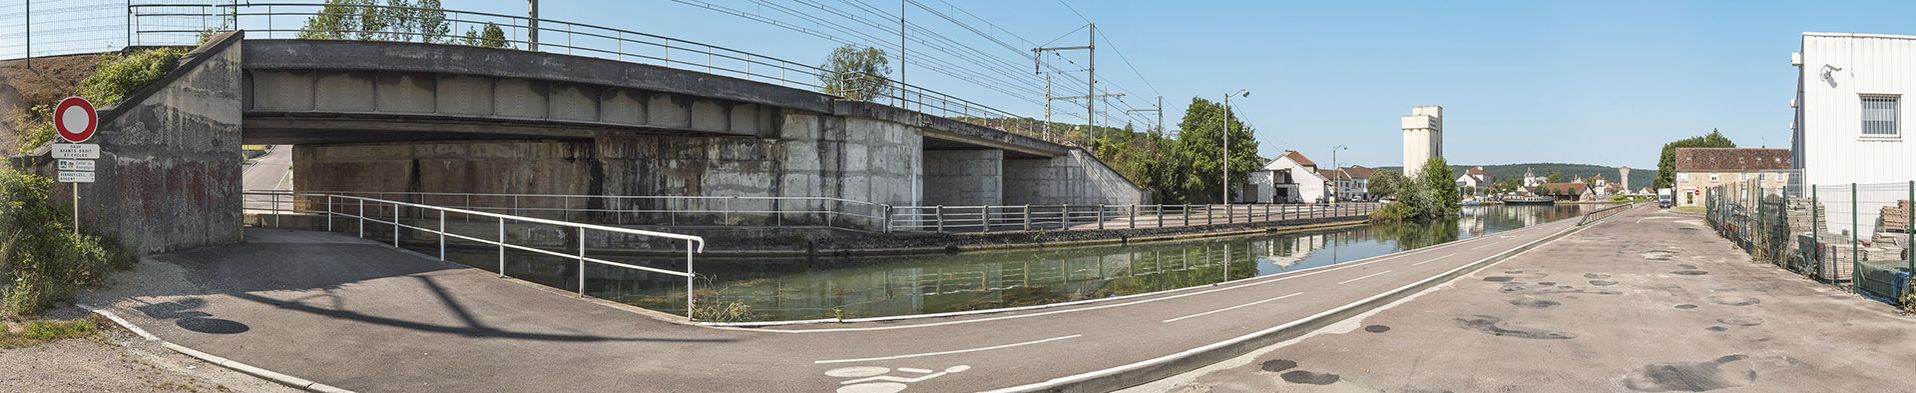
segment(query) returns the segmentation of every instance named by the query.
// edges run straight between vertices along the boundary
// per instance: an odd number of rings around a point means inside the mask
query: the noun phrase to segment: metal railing
[[[608,196],[596,195],[399,192],[313,191],[313,194],[347,195],[521,216],[612,225],[681,226],[730,226],[815,227],[875,231],[883,230],[886,205],[840,198],[813,197],[689,196]],[[277,208],[284,202],[294,202],[288,190],[249,190],[248,209],[269,210],[258,206]],[[308,206],[305,211],[316,211],[321,208]]]
[[[496,246],[498,254],[498,276],[506,277],[507,251],[512,250],[575,260],[578,264],[578,295],[586,296],[585,268],[587,263],[636,270],[685,278],[687,319],[695,318],[694,295],[695,272],[694,253],[703,252],[705,241],[697,236],[640,230],[495,213],[357,196],[317,193],[245,192],[245,196],[271,197],[269,209],[274,212],[299,211],[291,206],[280,206],[281,201],[291,202],[300,199],[322,198],[327,231],[334,231],[337,218],[357,220],[355,231],[358,237],[365,238],[368,224],[392,226],[392,246],[400,248],[402,230],[408,229],[437,235],[438,258],[445,261],[448,238]],[[587,251],[588,231],[602,233],[667,239],[686,242],[685,271],[676,271],[636,265],[589,257]],[[508,223],[554,226],[572,230],[577,236],[577,253],[569,254],[533,247],[508,243],[506,227]],[[497,220],[496,237],[491,238],[461,235],[448,230],[447,223],[449,214],[465,219]],[[400,213],[405,210],[427,213],[415,215],[436,218],[436,228],[407,224]],[[368,211],[369,203],[373,209]]]
[[[829,94],[826,81],[833,72],[820,67],[731,48],[653,34],[589,24],[541,18],[536,22],[537,51],[600,58],[689,70]],[[193,45],[203,33],[216,30],[246,30],[248,39],[302,38],[306,18],[322,15],[325,3],[186,4],[145,2],[127,4],[127,42],[132,46]],[[1035,118],[1025,117],[911,84],[885,79],[871,101],[922,113],[1055,142],[1055,138],[1043,134],[1043,123]],[[465,32],[495,25],[505,32],[504,45],[512,49],[530,48],[531,19],[525,16],[444,9],[446,32],[440,33],[411,28],[405,30],[345,31],[346,39],[457,44],[467,39]],[[349,5],[350,10],[371,9],[378,11],[413,11],[419,8],[376,5]],[[846,79],[864,80],[854,74]]]
[[[1333,205],[1238,204],[1232,205],[1068,205],[966,206],[914,206],[892,207],[888,220],[888,231],[957,232],[1028,231],[1033,230],[1090,230],[1156,228],[1336,218],[1366,217],[1382,205],[1374,202],[1347,202]]]
[[[1583,226],[1596,221],[1617,214],[1630,207],[1636,206],[1636,203],[1625,203],[1602,208],[1582,214],[1576,226]],[[1595,220],[1592,219],[1595,216]]]

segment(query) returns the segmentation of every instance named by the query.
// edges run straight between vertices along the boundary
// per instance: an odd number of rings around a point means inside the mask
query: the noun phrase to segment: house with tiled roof
[[[1320,170],[1319,174],[1330,182],[1331,187],[1330,194],[1335,196],[1341,201],[1361,201],[1373,199],[1368,192],[1369,179],[1374,175],[1374,169],[1361,166],[1350,166],[1344,168]]]
[[[1780,189],[1788,184],[1793,152],[1788,149],[1754,148],[1678,148],[1674,154],[1676,202],[1679,206],[1701,206],[1704,201],[1704,190],[1727,184],[1748,184],[1739,182],[1759,181],[1763,189]]]
[[[1272,160],[1258,170],[1251,173],[1247,188],[1240,193],[1239,202],[1270,203],[1314,203],[1326,201],[1328,179],[1319,173],[1317,165],[1301,153],[1288,149],[1284,154]]]
[[[1493,182],[1492,178],[1480,165],[1466,170],[1464,174],[1454,181],[1461,195],[1483,195]]]

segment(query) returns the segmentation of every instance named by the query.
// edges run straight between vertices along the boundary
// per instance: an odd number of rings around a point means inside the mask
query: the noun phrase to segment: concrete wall
[[[968,206],[993,205],[1003,205],[1003,191],[1005,158],[1003,150],[933,150],[924,152],[925,189],[932,191],[923,198],[926,205]]]
[[[663,135],[602,137],[589,141],[472,141],[294,146],[295,190],[308,191],[421,192],[653,196],[826,197],[895,205],[916,205],[919,194],[921,139],[914,128],[897,123],[789,112],[784,115],[776,138]],[[612,207],[595,200],[593,208],[639,209],[828,210],[872,214],[883,211],[800,202],[735,201],[634,199]],[[525,198],[515,201],[472,201],[473,205],[537,207],[585,207],[583,201]],[[426,203],[465,204],[464,199],[448,197]],[[732,217],[736,223],[747,223],[747,217]]]
[[[1004,205],[1050,204],[1148,204],[1144,190],[1137,187],[1081,149],[1073,149],[1065,156],[1050,158],[1008,159],[1004,160],[1003,201]]]
[[[109,110],[102,111],[100,130],[91,142],[102,146],[102,158],[98,160],[97,183],[80,185],[80,219],[83,230],[110,235],[141,253],[155,253],[206,245],[236,242],[241,239],[241,162],[239,154],[242,114],[240,109],[241,37],[235,33],[218,38],[190,54],[178,69]],[[63,198],[70,197],[70,185],[55,187]]]

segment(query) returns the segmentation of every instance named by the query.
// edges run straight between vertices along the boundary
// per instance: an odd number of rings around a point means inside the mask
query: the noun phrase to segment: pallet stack
[[[1901,233],[1909,233],[1910,229],[1909,215],[1910,209],[1915,208],[1909,200],[1901,200],[1894,206],[1887,206],[1882,208],[1880,219],[1883,231]]]

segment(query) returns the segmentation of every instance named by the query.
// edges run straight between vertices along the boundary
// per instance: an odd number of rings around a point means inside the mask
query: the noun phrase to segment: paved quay
[[[966,392],[1060,386],[1067,390],[1105,390],[1142,382],[1137,375],[1169,375],[1267,344],[1249,337],[1272,338],[1317,327],[1299,322],[1319,315],[1342,316],[1358,304],[1388,302],[1382,295],[1419,284],[1433,285],[1512,251],[1576,232],[1572,219],[1357,262],[1178,291],[1070,306],[930,319],[749,329],[726,329],[684,325],[625,308],[581,300],[567,293],[496,278],[493,274],[340,234],[250,229],[247,243],[158,256],[115,278],[112,288],[82,299],[102,306],[165,340],[237,361],[330,385],[360,391],[540,391],[563,390],[708,391]],[[1186,362],[1159,362],[1191,353],[1201,354]],[[1120,370],[1161,372],[1131,375]],[[1117,373],[1118,379],[1093,378]]]
[[[1587,231],[1544,246],[1321,334],[1270,347],[1192,372],[1126,390],[1130,392],[1655,392],[1678,391],[1764,392],[1916,392],[1906,365],[1916,364],[1916,318],[1896,313],[1893,307],[1804,279],[1765,263],[1755,262],[1704,226],[1698,215],[1640,209],[1605,220]]]

